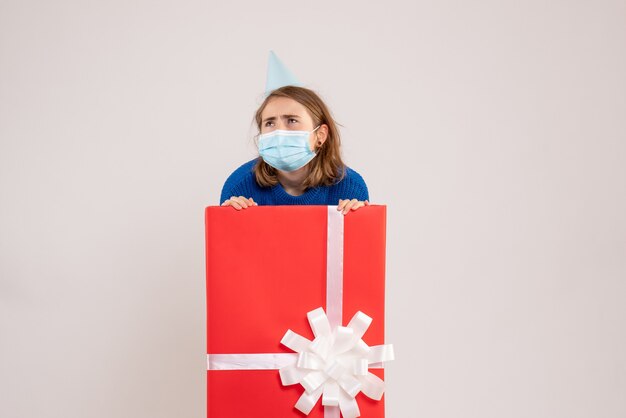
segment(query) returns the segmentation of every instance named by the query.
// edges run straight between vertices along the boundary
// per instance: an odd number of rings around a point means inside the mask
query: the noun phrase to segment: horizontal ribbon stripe
[[[207,370],[276,370],[287,366],[294,365],[298,359],[298,355],[294,353],[257,353],[253,354],[207,354]]]
[[[278,370],[284,367],[295,365],[298,359],[298,353],[255,353],[251,354],[207,354],[207,370]],[[384,363],[378,363],[368,365],[368,369],[384,369]]]

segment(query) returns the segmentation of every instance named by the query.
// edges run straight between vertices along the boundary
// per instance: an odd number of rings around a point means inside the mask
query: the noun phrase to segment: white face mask
[[[311,131],[276,130],[259,136],[259,154],[267,164],[277,169],[285,171],[294,171],[304,166],[317,155],[310,149],[309,140],[310,134],[319,128],[322,125],[319,125]]]

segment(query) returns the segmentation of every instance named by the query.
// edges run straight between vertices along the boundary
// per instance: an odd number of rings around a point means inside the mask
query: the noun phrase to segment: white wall
[[[254,155],[251,120],[263,92],[268,51],[272,48],[293,71],[326,99],[343,128],[345,159],[367,180],[373,202],[389,204],[387,340],[396,346],[398,360],[388,366],[388,417],[495,418],[626,417],[626,30],[624,1],[571,1],[305,2],[45,1],[3,0],[0,4],[0,417],[203,417],[205,413],[204,249],[203,208],[218,203],[221,185],[232,169]]]

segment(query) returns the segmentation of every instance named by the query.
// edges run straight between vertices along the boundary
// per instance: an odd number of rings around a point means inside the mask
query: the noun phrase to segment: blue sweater
[[[309,188],[300,196],[293,196],[287,193],[280,183],[272,187],[262,187],[257,184],[253,168],[258,159],[253,159],[240,166],[227,179],[222,189],[220,204],[233,196],[242,196],[253,199],[258,205],[337,205],[340,199],[356,199],[361,201],[369,200],[368,189],[362,177],[354,170],[347,168],[346,175],[341,181],[331,186],[321,186]]]

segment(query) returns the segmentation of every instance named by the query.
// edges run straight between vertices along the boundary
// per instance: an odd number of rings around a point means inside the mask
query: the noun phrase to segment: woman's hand
[[[369,204],[368,200],[362,201],[355,199],[349,200],[351,199],[341,200],[340,198],[337,210],[342,211],[343,209],[343,215],[347,214],[350,210],[356,210],[361,207],[368,206],[369,206]]]
[[[254,202],[252,198],[246,198],[243,196],[233,196],[224,202],[221,206],[231,206],[238,210],[245,209],[251,206],[258,206],[257,202]]]

